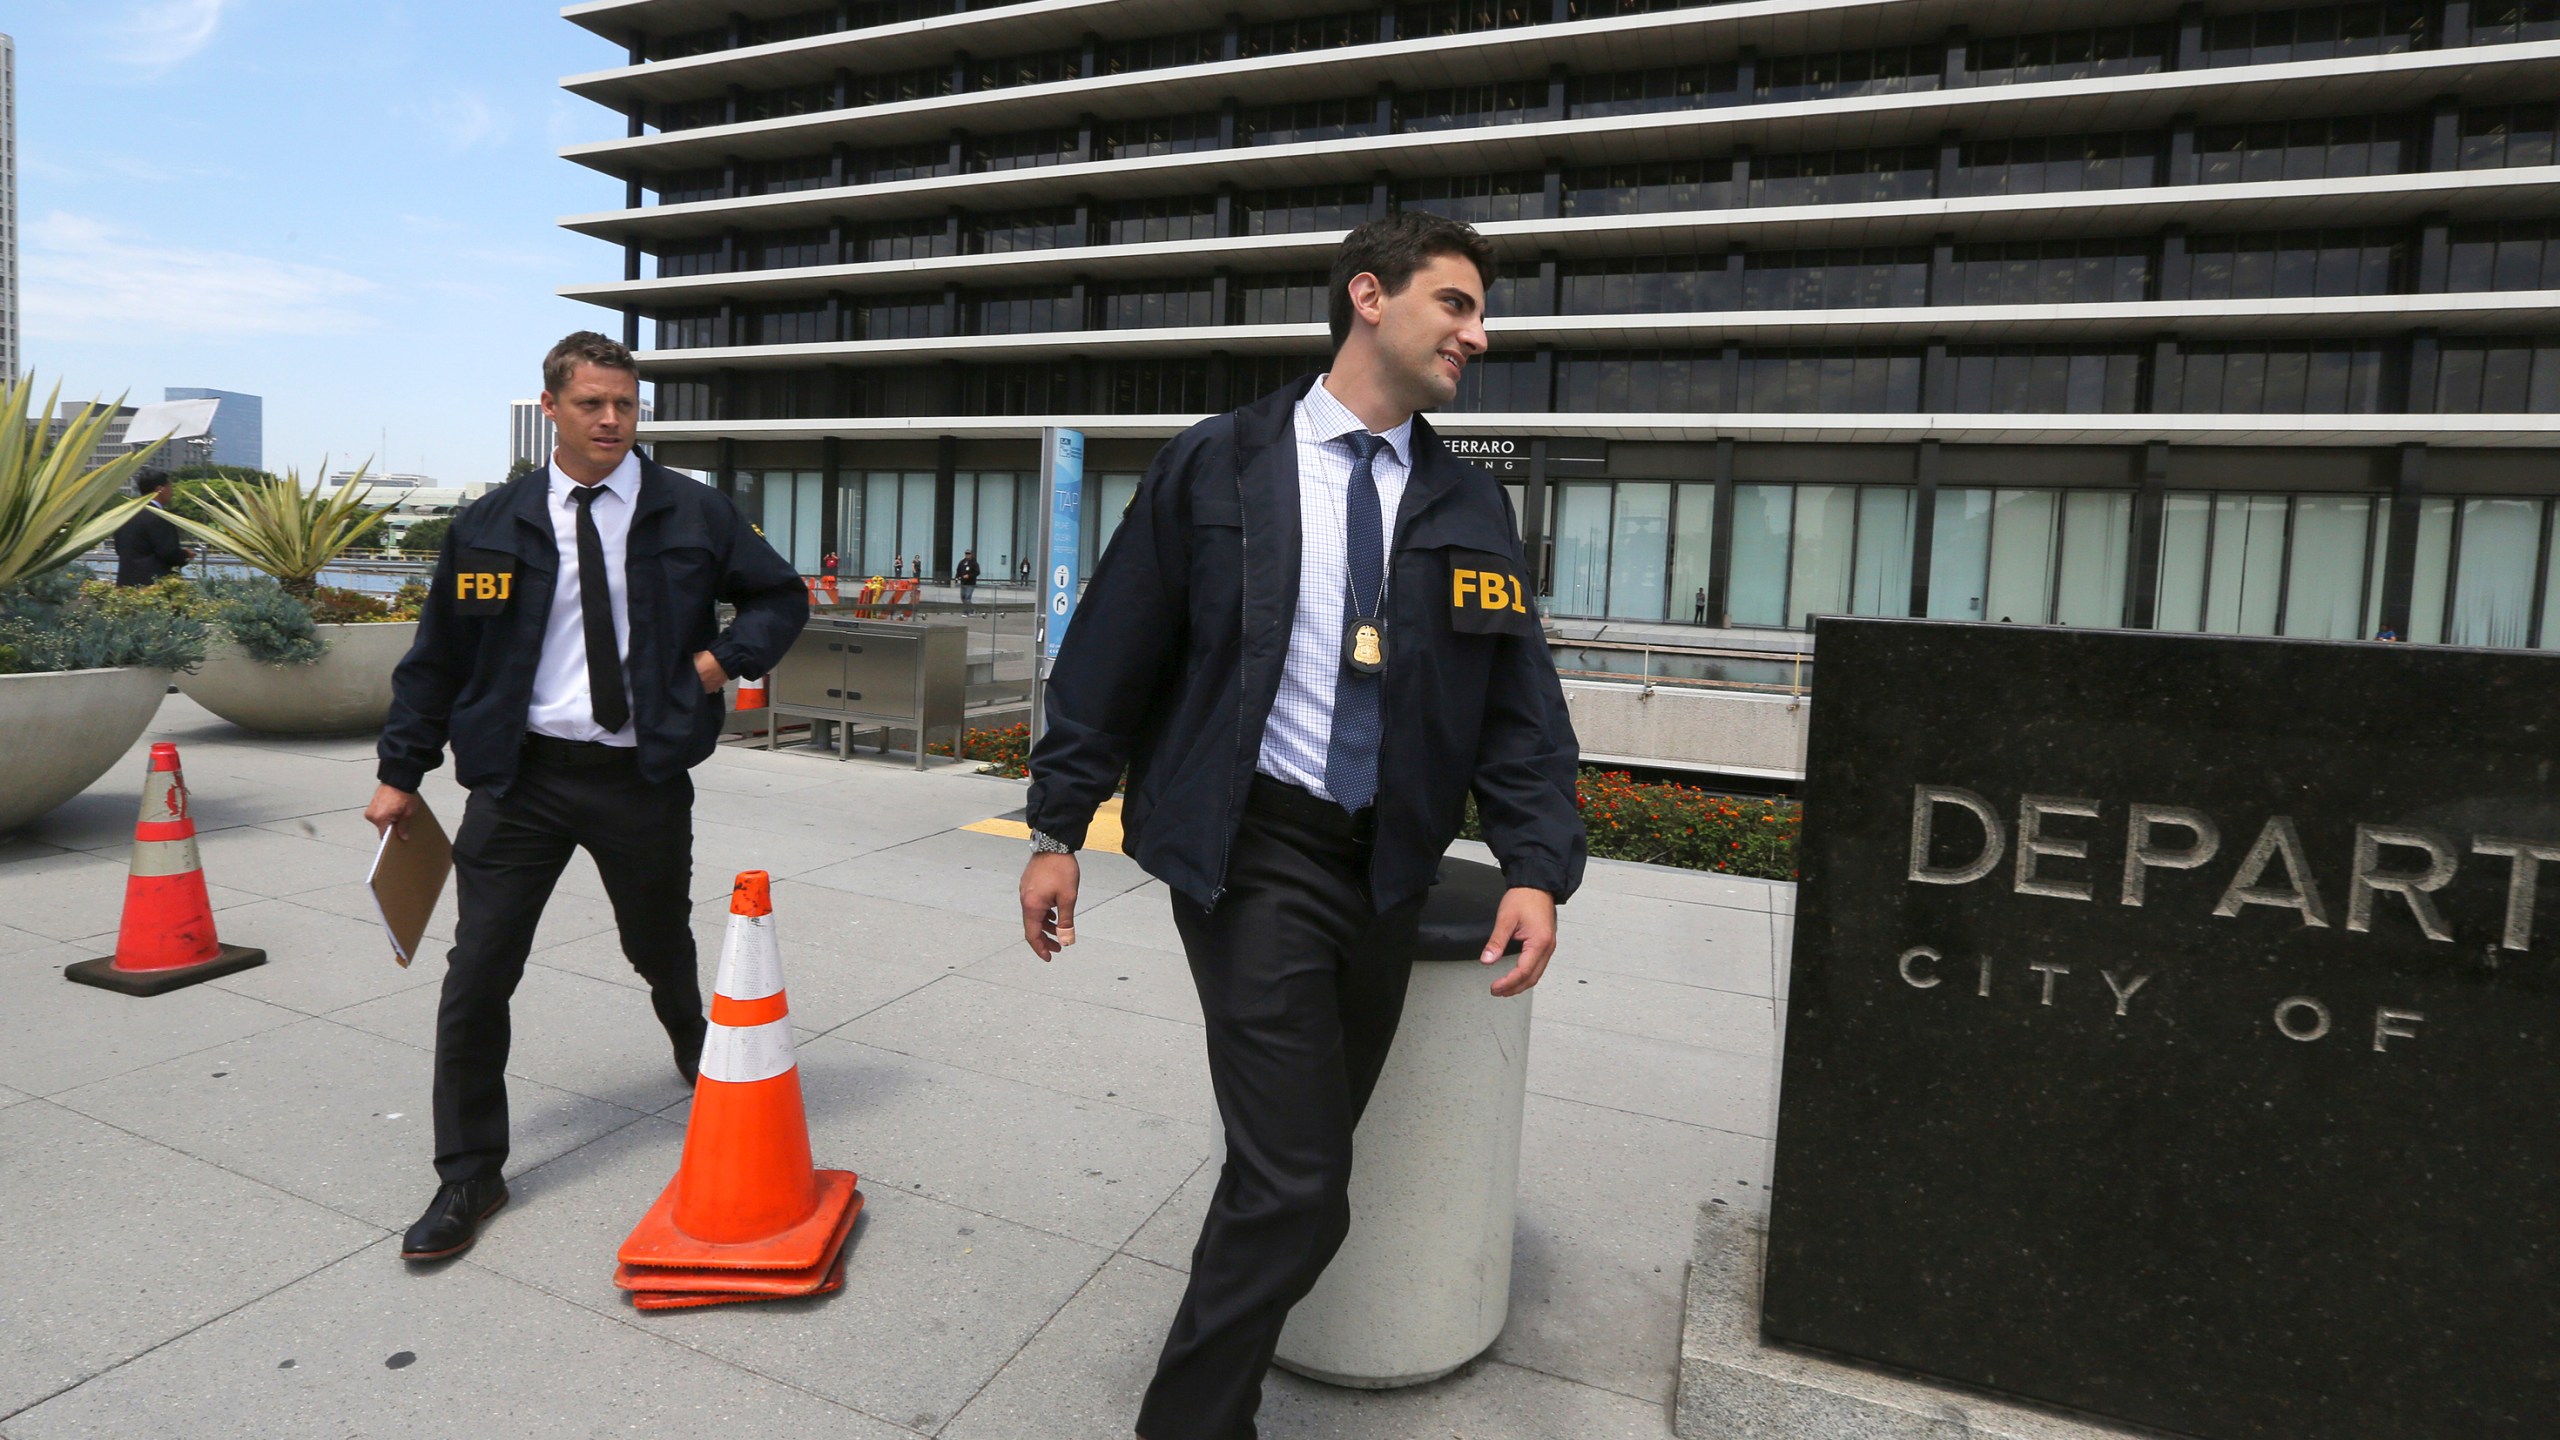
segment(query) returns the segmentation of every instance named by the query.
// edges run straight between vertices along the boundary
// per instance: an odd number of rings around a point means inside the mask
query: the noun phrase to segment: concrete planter
[[[180,690],[213,713],[247,730],[277,734],[343,734],[378,730],[386,719],[392,696],[392,672],[415,638],[416,621],[382,623],[328,624],[317,627],[329,649],[311,665],[270,665],[251,658],[227,637],[215,639],[197,672],[179,677]]]
[[[1507,1319],[1533,991],[1513,999],[1493,998],[1488,986],[1504,970],[1476,962],[1503,890],[1499,872],[1476,862],[1446,859],[1423,916],[1401,1025],[1376,1089],[1355,1134],[1349,1237],[1311,1293],[1292,1310],[1277,1347],[1276,1364],[1309,1378],[1351,1388],[1382,1389],[1420,1384],[1451,1373],[1490,1347]]]
[[[0,833],[10,832],[42,816],[87,788],[128,752],[150,724],[169,685],[170,672],[155,669],[115,668],[0,676],[0,786]]]

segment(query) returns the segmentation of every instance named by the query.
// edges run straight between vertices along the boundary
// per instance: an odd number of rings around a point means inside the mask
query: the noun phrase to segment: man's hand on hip
[[[709,650],[694,653],[693,662],[705,693],[720,693],[730,677]]]
[[[408,837],[407,823],[419,806],[418,796],[413,792],[400,790],[387,784],[380,784],[364,813],[365,819],[374,826],[378,835],[386,829],[397,826],[400,838],[405,841]]]
[[[1521,954],[1512,969],[1492,982],[1491,993],[1502,998],[1521,994],[1539,983],[1555,948],[1557,928],[1555,900],[1546,890],[1516,886],[1507,890],[1500,904],[1493,930],[1479,961],[1487,966],[1498,962],[1513,940],[1520,941]]]
[[[1081,869],[1074,853],[1033,853],[1023,872],[1019,890],[1026,940],[1034,953],[1046,962],[1074,941],[1074,914]]]

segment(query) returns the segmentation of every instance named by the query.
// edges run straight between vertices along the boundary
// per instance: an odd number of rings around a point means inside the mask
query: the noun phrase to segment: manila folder
[[[407,822],[407,838],[401,839],[398,826],[384,829],[368,883],[396,959],[403,968],[411,964],[453,865],[449,838],[422,798]]]

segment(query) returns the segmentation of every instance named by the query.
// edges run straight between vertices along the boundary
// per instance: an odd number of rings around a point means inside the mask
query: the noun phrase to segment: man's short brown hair
[[[544,359],[542,370],[544,391],[557,395],[570,381],[577,366],[582,363],[626,371],[638,378],[638,368],[631,351],[619,342],[597,332],[580,331],[570,334],[553,347]]]
[[[1419,270],[1439,256],[1456,255],[1473,262],[1487,291],[1495,284],[1496,259],[1491,244],[1470,225],[1425,211],[1404,211],[1360,225],[1346,237],[1333,262],[1330,274],[1329,320],[1333,347],[1338,351],[1350,333],[1354,314],[1347,287],[1350,280],[1363,272],[1375,275],[1387,295],[1400,294]]]

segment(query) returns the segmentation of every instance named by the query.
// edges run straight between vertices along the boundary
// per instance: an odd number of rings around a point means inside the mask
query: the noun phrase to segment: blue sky
[[[555,228],[559,215],[619,206],[620,184],[556,158],[560,145],[620,135],[621,118],[557,89],[559,77],[619,63],[619,52],[534,0],[4,0],[0,28],[16,38],[26,368],[65,395],[160,399],[162,386],[208,386],[263,395],[268,468],[361,460],[454,483],[502,477],[507,459],[506,402],[538,392],[540,355],[571,328],[619,329],[611,313],[557,298],[556,285],[620,276],[619,250]]]

